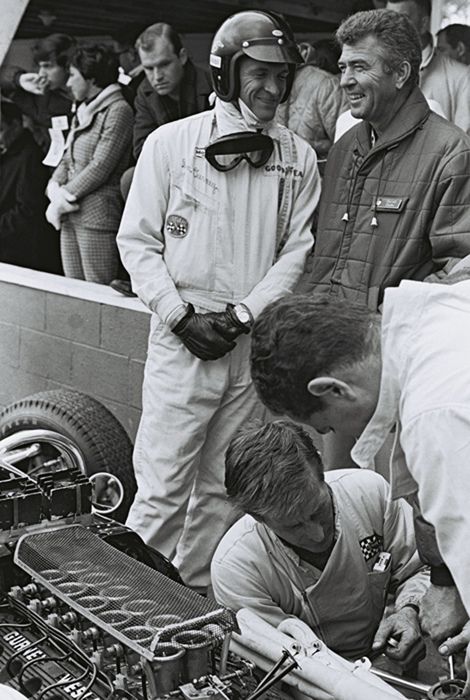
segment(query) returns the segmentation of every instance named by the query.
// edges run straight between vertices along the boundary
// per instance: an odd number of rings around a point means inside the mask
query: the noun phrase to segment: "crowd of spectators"
[[[249,606],[273,624],[293,615],[317,629],[336,650],[353,657],[385,644],[390,633],[399,637],[395,660],[420,659],[423,651],[422,629],[439,644],[459,630],[469,644],[470,559],[464,545],[467,523],[468,409],[453,398],[463,396],[459,383],[470,371],[467,351],[459,354],[447,379],[443,366],[457,347],[468,349],[468,332],[455,309],[466,311],[468,287],[441,291],[458,268],[470,262],[470,81],[468,28],[458,24],[440,30],[436,47],[430,29],[430,0],[388,0],[385,9],[354,13],[340,25],[335,39],[297,44],[288,24],[276,12],[242,11],[226,19],[212,41],[209,72],[193,63],[174,28],[162,22],[114,36],[112,46],[81,44],[64,35],[51,35],[34,47],[37,74],[10,68],[0,75],[3,91],[0,136],[0,260],[58,273],[61,263],[65,276],[113,286],[126,295],[135,292],[152,313],[140,424],[133,458],[138,489],[126,523],[177,565],[186,584],[206,595],[212,556],[212,583],[217,599],[233,608]],[[398,416],[403,430],[391,491],[381,476],[343,468],[370,466]],[[278,422],[246,431],[245,424],[255,416],[265,419],[266,408],[309,425],[325,437],[321,459],[307,434],[290,422]],[[396,612],[384,622],[385,594],[394,580]],[[307,296],[294,296],[311,250]],[[429,329],[420,312],[427,304],[443,312]],[[452,463],[445,437],[463,435]],[[422,422],[414,420],[409,406],[426,414]],[[324,477],[323,467],[344,469]],[[430,586],[421,562],[431,566]],[[466,693],[470,695],[470,645]],[[457,509],[454,520],[449,516],[452,497]],[[451,494],[452,479],[457,481],[459,496]],[[417,362],[409,381],[404,370]],[[456,468],[446,476],[445,459]],[[337,575],[345,565],[350,578]]]
[[[1,68],[3,137],[0,171],[4,185],[1,198],[0,261],[114,286],[122,294],[133,295],[129,277],[121,262],[115,240],[122,211],[131,183],[136,161],[149,134],[163,124],[209,109],[212,86],[207,68],[193,64],[176,30],[162,21],[147,27],[136,25],[117,28],[107,46],[80,44],[68,34],[53,34],[36,42],[31,53],[38,70],[32,73],[11,65]],[[351,116],[345,91],[341,89],[338,62],[340,51],[334,37],[328,36],[298,45],[304,61],[298,68],[290,96],[277,110],[277,120],[305,139],[315,150],[322,176],[331,145],[357,121]],[[387,6],[408,16],[417,30],[421,45],[420,85],[432,109],[469,132],[470,128],[470,27],[456,23],[438,31],[436,46],[429,31],[430,15],[428,0],[389,0]]]

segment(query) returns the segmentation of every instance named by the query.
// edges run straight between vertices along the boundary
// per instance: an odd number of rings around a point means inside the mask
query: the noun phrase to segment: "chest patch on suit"
[[[365,538],[359,542],[365,561],[367,561],[378,554],[383,550],[383,538],[375,533],[374,534]]]
[[[187,235],[189,226],[188,222],[185,218],[178,215],[170,215],[166,221],[165,229],[168,234],[176,238],[182,238]]]

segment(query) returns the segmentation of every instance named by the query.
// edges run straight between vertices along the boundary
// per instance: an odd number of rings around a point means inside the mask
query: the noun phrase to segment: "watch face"
[[[251,316],[247,309],[242,305],[238,305],[234,307],[234,309],[235,313],[239,321],[244,324],[249,325],[251,324]]]

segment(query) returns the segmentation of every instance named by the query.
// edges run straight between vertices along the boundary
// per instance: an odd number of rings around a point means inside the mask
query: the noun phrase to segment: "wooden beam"
[[[1,0],[1,6],[2,19],[0,25],[0,66],[1,66],[10,46],[12,40],[16,32],[29,0]]]

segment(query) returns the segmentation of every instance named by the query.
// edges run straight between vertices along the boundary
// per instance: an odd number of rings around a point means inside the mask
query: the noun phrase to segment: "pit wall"
[[[125,297],[106,286],[66,278],[0,263],[0,407],[5,406],[30,394],[49,389],[72,388],[90,395],[103,403],[118,419],[134,441],[141,410],[141,392],[150,318],[150,313],[138,299]]]

